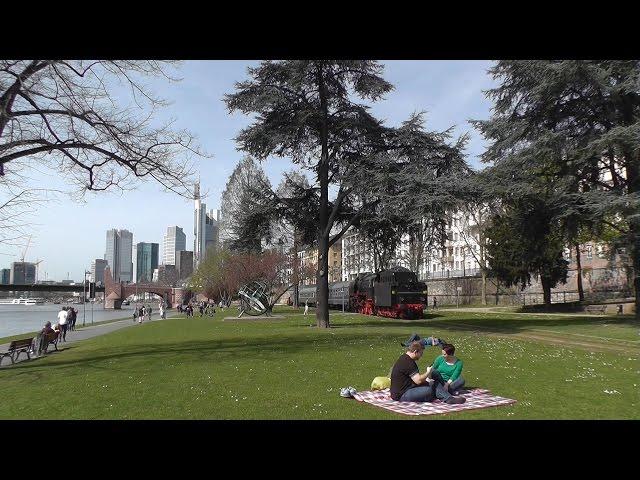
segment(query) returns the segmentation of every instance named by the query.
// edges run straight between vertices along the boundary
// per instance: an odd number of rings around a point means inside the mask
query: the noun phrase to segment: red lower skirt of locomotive
[[[388,307],[376,307],[372,299],[365,299],[367,300],[357,302],[355,310],[359,313],[367,315],[373,315],[391,318],[416,319],[422,318],[425,305],[421,303],[413,304],[398,304]]]

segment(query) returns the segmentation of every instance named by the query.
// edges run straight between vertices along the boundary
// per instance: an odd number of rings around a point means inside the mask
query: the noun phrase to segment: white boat
[[[21,297],[17,299],[4,299],[0,300],[0,305],[40,305],[45,303],[44,298],[27,298]]]

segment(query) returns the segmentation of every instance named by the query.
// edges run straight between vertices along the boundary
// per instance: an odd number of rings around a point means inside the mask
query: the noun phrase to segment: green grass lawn
[[[0,409],[1,419],[412,419],[640,419],[640,326],[628,317],[588,317],[508,315],[443,311],[419,321],[403,321],[337,313],[331,317],[333,328],[324,330],[309,326],[315,319],[280,308],[286,318],[222,320],[227,312],[218,312],[215,318],[179,318],[137,325],[70,346],[48,356],[0,370],[0,390],[4,396]],[[398,343],[414,332],[439,336],[456,345],[458,355],[466,362],[463,373],[468,385],[489,388],[494,394],[518,400],[514,405],[445,415],[408,417],[339,396],[340,387],[351,385],[360,390],[368,389],[374,376],[385,375],[403,350]],[[419,365],[422,371],[441,351],[429,347]]]

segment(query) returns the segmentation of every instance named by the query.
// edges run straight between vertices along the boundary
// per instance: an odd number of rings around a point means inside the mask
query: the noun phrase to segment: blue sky
[[[187,236],[187,249],[193,246],[193,203],[163,191],[154,183],[141,183],[135,191],[89,194],[82,203],[62,197],[37,208],[31,244],[25,257],[27,261],[43,260],[39,267],[39,279],[60,280],[69,278],[81,281],[83,269],[89,267],[92,259],[104,257],[106,231],[111,228],[126,228],[134,233],[134,242],[155,242],[160,244],[168,226],[175,225],[182,227]],[[482,137],[468,125],[468,120],[488,118],[491,105],[481,92],[494,85],[486,70],[492,65],[490,61],[384,61],[384,78],[393,84],[395,89],[372,107],[372,113],[390,125],[398,125],[414,111],[426,111],[426,129],[442,130],[455,125],[455,136],[468,132],[472,136],[467,148],[468,162],[475,168],[481,167],[478,157],[486,147]],[[203,149],[214,156],[196,162],[201,181],[201,189],[210,192],[205,201],[208,209],[219,207],[220,196],[233,169],[244,153],[237,151],[233,139],[249,122],[249,118],[237,113],[229,116],[222,100],[224,94],[233,92],[234,83],[247,77],[247,67],[259,62],[235,61],[186,61],[176,71],[183,80],[177,83],[155,80],[148,82],[155,94],[173,103],[160,112],[159,119],[175,118],[175,127],[187,129],[194,133]],[[283,172],[293,167],[286,159],[273,158],[266,161],[263,166],[272,183],[277,185]],[[0,246],[0,268],[7,268],[23,254],[21,248]],[[37,176],[40,187],[61,188],[60,178]]]

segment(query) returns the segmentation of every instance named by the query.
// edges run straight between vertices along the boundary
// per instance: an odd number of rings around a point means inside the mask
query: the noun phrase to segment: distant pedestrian
[[[73,307],[69,307],[67,311],[68,318],[67,319],[67,331],[73,331],[74,329],[74,320],[75,316],[74,313],[75,311]]]
[[[437,308],[437,303],[435,295],[433,298],[433,309],[436,310]]]
[[[138,308],[137,305],[134,309],[133,314],[133,323],[134,321],[134,324],[138,317]]]
[[[58,314],[58,325],[60,326],[61,336],[62,341],[66,342],[66,335],[68,323],[68,312],[67,307],[62,307],[61,311]]]
[[[152,309],[150,305],[147,305],[145,308],[145,313],[147,317],[147,320],[151,321],[151,317]]]
[[[138,310],[138,323],[140,324],[143,322],[145,310],[143,306],[140,306]]]
[[[308,314],[309,307],[308,305],[308,301],[305,301],[304,317],[305,316],[309,315]]]

